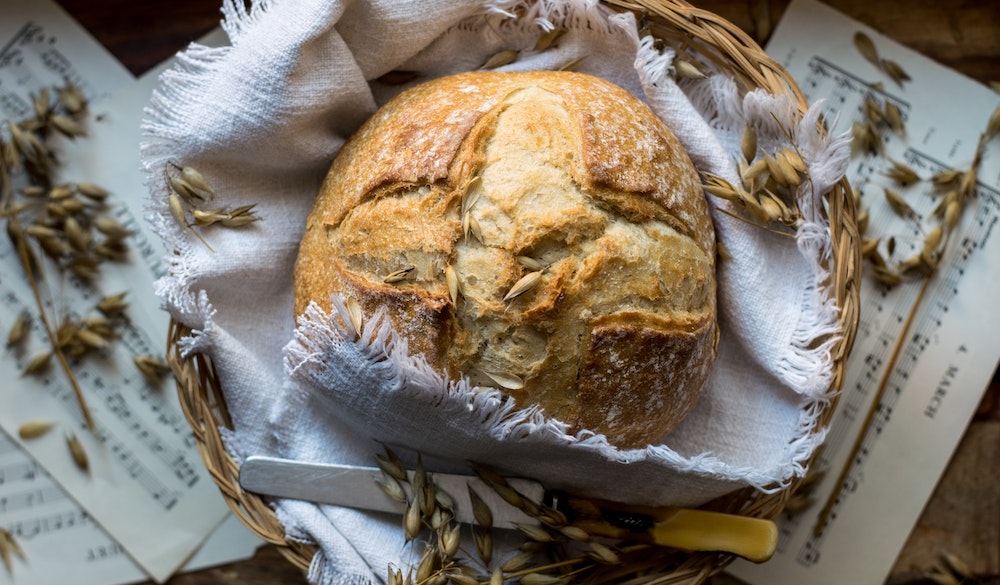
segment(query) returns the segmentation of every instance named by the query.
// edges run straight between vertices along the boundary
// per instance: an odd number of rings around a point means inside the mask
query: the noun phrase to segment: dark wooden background
[[[939,553],[946,550],[963,557],[976,573],[976,584],[1000,583],[1000,451],[1000,391],[995,383],[987,394],[954,457],[890,576],[889,584],[931,583],[924,574]],[[941,63],[982,82],[1000,81],[1000,0],[827,0],[828,4]],[[142,74],[218,25],[221,0],[56,0],[135,74]],[[266,546],[251,560],[173,577],[168,585],[291,585],[307,583],[304,576],[271,547]],[[758,39],[759,10],[764,7],[775,24],[789,2],[785,0],[706,0],[694,4],[722,15]],[[735,582],[723,574],[712,582],[719,585]],[[961,95],[955,95],[955,107],[961,107]]]

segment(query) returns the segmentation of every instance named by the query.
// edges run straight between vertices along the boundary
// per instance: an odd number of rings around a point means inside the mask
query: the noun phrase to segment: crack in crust
[[[674,137],[642,103],[620,88],[580,73],[469,73],[434,81],[403,94],[379,111],[349,142],[334,163],[309,218],[296,269],[296,314],[314,299],[329,308],[329,296],[336,291],[357,298],[367,314],[385,307],[395,327],[432,365],[480,385],[496,386],[486,372],[512,373],[525,380],[523,389],[507,390],[521,406],[538,405],[573,428],[601,432],[620,447],[639,447],[668,433],[693,408],[711,368],[718,333],[715,322],[714,234],[696,171]],[[509,302],[502,299],[514,283],[533,270],[517,260],[526,255],[545,267],[536,285]],[[444,274],[449,265],[457,271],[463,293],[456,304],[451,301]],[[384,284],[386,275],[413,266],[405,281]]]

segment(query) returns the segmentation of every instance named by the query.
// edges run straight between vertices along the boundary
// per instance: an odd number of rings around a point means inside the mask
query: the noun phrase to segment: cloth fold
[[[614,12],[595,0],[268,0],[252,6],[233,0],[224,4],[224,27],[233,45],[215,50],[193,44],[163,76],[146,115],[143,159],[149,182],[148,221],[167,246],[170,271],[155,287],[171,317],[194,331],[179,344],[184,354],[203,353],[211,357],[234,428],[225,432],[226,449],[238,461],[251,454],[274,454],[305,460],[371,465],[383,442],[421,452],[436,469],[458,468],[470,458],[579,493],[646,504],[697,505],[740,488],[779,490],[797,476],[825,435],[817,420],[829,396],[838,315],[826,269],[831,247],[821,199],[847,168],[845,139],[826,136],[817,129],[818,107],[801,116],[791,98],[757,91],[744,94],[724,74],[678,84],[673,77],[673,51],[640,37],[634,14]],[[518,410],[501,392],[472,388],[465,380],[451,380],[408,353],[406,343],[380,314],[367,315],[363,342],[346,333],[342,305],[328,314],[313,307],[297,320],[292,313],[292,271],[307,212],[333,157],[353,131],[383,103],[414,82],[480,67],[490,56],[508,48],[520,52],[508,70],[571,68],[613,81],[646,101],[677,135],[699,169],[738,182],[733,160],[745,122],[757,128],[761,149],[770,152],[792,141],[808,164],[812,181],[799,192],[803,219],[794,237],[775,235],[730,217],[731,204],[712,198],[716,231],[733,258],[719,262],[721,346],[707,390],[695,411],[661,443],[643,449],[618,450],[593,433],[567,434],[565,426],[532,409]],[[309,578],[314,583],[376,583],[407,554],[398,520],[335,507],[278,499],[275,508],[289,538],[319,545]],[[175,165],[193,165],[215,185],[211,208],[252,204],[262,220],[240,229],[178,226],[169,208],[167,180]],[[535,50],[536,39],[556,27],[567,31],[551,49]],[[417,79],[400,85],[383,78],[390,71],[414,72]]]

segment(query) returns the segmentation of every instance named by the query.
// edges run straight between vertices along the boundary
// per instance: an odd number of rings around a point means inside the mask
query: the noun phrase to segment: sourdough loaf
[[[640,447],[669,433],[695,405],[713,364],[717,339],[714,231],[697,172],[673,134],[640,100],[619,87],[592,76],[568,72],[475,72],[440,78],[405,91],[376,112],[349,141],[335,159],[308,218],[295,270],[295,310],[298,315],[313,301],[329,311],[334,293],[356,299],[367,316],[384,309],[397,331],[407,340],[411,351],[454,378],[466,375],[473,385],[498,388],[512,396],[519,407],[537,406],[575,431],[602,433],[617,447]],[[449,290],[448,273],[457,278],[458,294]]]

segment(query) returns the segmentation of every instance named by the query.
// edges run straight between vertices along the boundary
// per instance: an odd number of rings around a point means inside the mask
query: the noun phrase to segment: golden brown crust
[[[507,389],[521,406],[535,404],[578,429],[605,433],[619,447],[640,446],[669,432],[694,405],[714,359],[715,324],[714,233],[696,171],[670,131],[630,93],[607,82],[576,73],[467,73],[422,84],[388,103],[350,140],[334,163],[308,219],[296,271],[296,314],[313,300],[329,310],[331,293],[356,297],[369,314],[382,307],[413,350],[450,375],[468,375],[473,383],[496,386],[489,373],[523,377],[523,389]],[[444,275],[449,266],[460,276],[462,296],[452,303]],[[526,277],[534,284],[514,299],[503,298]],[[411,270],[399,281],[398,270]]]

